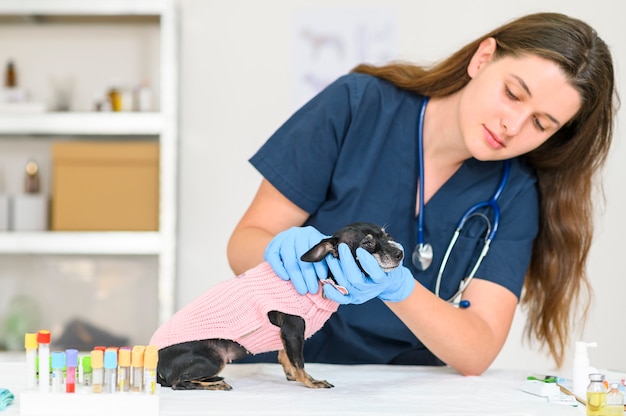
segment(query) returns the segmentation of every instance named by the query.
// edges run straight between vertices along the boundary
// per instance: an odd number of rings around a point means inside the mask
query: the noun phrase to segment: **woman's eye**
[[[546,131],[545,130],[545,127],[542,125],[540,120],[536,117],[534,119],[534,123],[537,128],[538,129],[542,132]]]
[[[509,86],[505,86],[505,92],[508,97],[513,100],[517,101],[519,100],[517,96],[507,87]]]

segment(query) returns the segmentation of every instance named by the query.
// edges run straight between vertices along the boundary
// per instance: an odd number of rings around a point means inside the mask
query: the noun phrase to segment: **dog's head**
[[[323,240],[300,257],[302,261],[312,262],[321,261],[326,255],[331,254],[335,257],[338,257],[338,245],[345,242],[350,248],[350,249],[356,260],[356,249],[360,247],[371,253],[378,262],[382,269],[387,272],[399,266],[403,260],[404,254],[401,246],[382,228],[374,224],[362,222],[358,222],[346,226],[337,231],[330,237]]]

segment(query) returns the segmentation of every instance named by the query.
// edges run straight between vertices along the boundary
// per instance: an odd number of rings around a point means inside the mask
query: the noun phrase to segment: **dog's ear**
[[[322,240],[308,251],[301,256],[301,261],[311,262],[315,262],[320,261],[330,253],[335,257],[338,257],[338,253],[337,248],[338,239],[334,237],[330,237]]]

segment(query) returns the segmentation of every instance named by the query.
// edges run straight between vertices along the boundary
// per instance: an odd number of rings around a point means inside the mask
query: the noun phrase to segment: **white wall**
[[[529,0],[525,2],[442,0],[434,1],[376,0],[279,0],[251,1],[180,0],[181,16],[181,123],[179,251],[177,306],[181,306],[215,283],[231,276],[225,253],[229,235],[251,200],[261,178],[246,161],[292,112],[292,88],[293,20],[295,12],[307,7],[323,7],[331,10],[335,7],[374,7],[391,8],[397,15],[398,58],[415,60],[424,63],[442,58],[460,46],[498,25],[523,14],[540,11],[558,11],[584,19],[595,27],[613,51],[619,88],[623,93],[626,65],[626,31],[623,21],[623,3],[619,0],[598,0],[590,2],[572,2],[568,0]],[[626,171],[620,163],[626,156],[619,125],[606,174],[606,206],[599,211],[597,233],[589,264],[589,275],[595,291],[595,300],[585,332],[576,338],[598,341],[600,347],[590,351],[592,364],[604,368],[626,371],[626,338],[624,334],[624,300],[626,293],[626,274],[622,271],[620,258],[625,228],[626,197],[623,193]],[[523,314],[518,313],[506,346],[493,366],[504,368],[525,368],[550,369],[555,366],[536,345],[522,344]],[[619,122],[623,125],[626,114],[623,108],[619,114]]]

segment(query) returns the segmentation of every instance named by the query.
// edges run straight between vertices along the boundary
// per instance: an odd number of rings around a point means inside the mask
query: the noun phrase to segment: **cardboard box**
[[[61,231],[151,231],[158,230],[159,204],[159,144],[155,142],[124,141],[108,142],[67,141],[52,143],[52,163],[53,167],[51,229]]]

